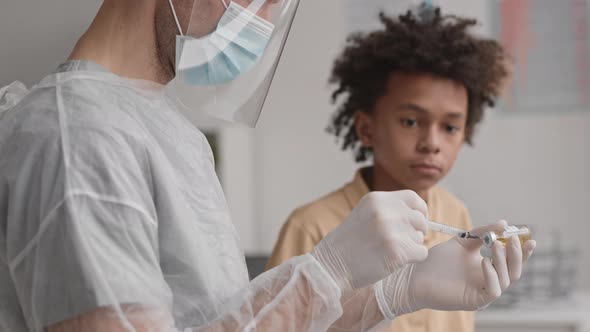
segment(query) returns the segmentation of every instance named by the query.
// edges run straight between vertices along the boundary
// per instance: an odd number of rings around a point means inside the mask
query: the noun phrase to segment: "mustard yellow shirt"
[[[298,256],[310,252],[317,243],[331,231],[342,223],[362,197],[370,191],[361,174],[358,170],[354,179],[343,187],[311,203],[297,209],[291,214],[282,229],[272,254],[267,264],[267,268],[271,268],[294,256]],[[381,331],[410,332],[474,332],[474,314],[470,312],[447,312],[428,310],[424,310],[398,317],[387,327]],[[450,193],[439,187],[433,187],[428,193],[429,219],[464,229],[472,229],[468,211],[464,205]],[[433,232],[429,232],[425,237],[426,246],[430,247],[450,239],[449,235]]]

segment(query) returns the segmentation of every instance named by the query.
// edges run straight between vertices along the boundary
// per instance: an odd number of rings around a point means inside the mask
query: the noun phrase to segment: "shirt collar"
[[[108,73],[109,71],[104,67],[92,61],[86,60],[69,60],[59,65],[56,71],[58,73],[62,73],[76,71],[91,71]]]
[[[345,185],[343,189],[345,196],[351,208],[354,208],[363,197],[370,192],[369,188],[362,175],[364,171],[371,167],[365,167],[357,170],[351,182]],[[427,192],[427,201],[430,211],[430,206],[435,205],[436,196],[434,193],[434,188],[433,188]]]

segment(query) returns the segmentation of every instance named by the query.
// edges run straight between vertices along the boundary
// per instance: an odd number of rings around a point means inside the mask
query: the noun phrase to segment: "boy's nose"
[[[435,129],[431,129],[426,132],[422,136],[419,141],[417,147],[418,151],[422,153],[440,153],[440,140],[437,133]]]

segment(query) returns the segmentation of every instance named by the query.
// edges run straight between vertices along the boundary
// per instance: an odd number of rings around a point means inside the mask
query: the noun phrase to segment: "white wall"
[[[48,1],[30,0],[0,0],[0,85],[3,86],[18,79],[29,86],[35,83],[46,74],[52,72],[70,53],[76,40],[87,28],[102,2],[101,0],[85,0],[81,1],[69,0],[52,0]]]
[[[352,177],[354,167],[349,154],[340,152],[332,137],[324,131],[333,107],[330,106],[330,89],[327,83],[333,60],[344,44],[345,36],[341,0],[303,1],[301,4],[272,88],[259,123],[254,133],[257,156],[255,160],[256,178],[255,197],[259,221],[258,238],[258,251],[269,253],[281,225],[289,214],[295,207],[336,188]]]

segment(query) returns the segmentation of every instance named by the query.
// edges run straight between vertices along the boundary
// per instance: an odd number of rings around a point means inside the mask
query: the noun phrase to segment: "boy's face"
[[[375,169],[383,174],[392,185],[413,190],[419,193],[431,188],[449,172],[457,157],[465,138],[468,103],[467,91],[462,85],[450,80],[425,74],[396,74],[390,77],[385,94],[378,99],[372,114],[358,112],[355,117],[356,131],[363,145],[373,149]]]

